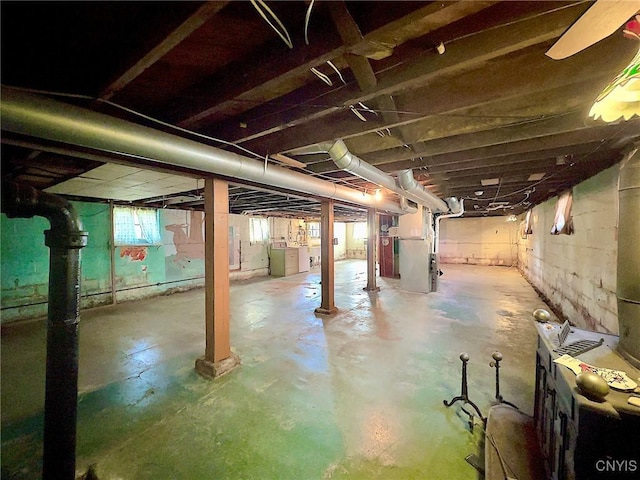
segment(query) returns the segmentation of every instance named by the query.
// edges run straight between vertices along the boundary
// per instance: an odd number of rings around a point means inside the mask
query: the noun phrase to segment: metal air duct
[[[395,202],[378,200],[372,195],[280,167],[267,165],[262,162],[184,138],[86,109],[57,101],[43,96],[3,86],[1,96],[2,129],[13,133],[79,147],[131,156],[134,162],[136,157],[158,162],[292,190],[402,215],[408,212]],[[76,154],[71,147],[67,154]]]
[[[432,251],[435,255],[439,253],[439,246],[440,224],[440,220],[447,218],[453,218],[462,216],[464,212],[464,199],[459,200],[453,197],[446,200],[452,205],[457,206],[457,207],[453,213],[445,215],[438,215],[435,219],[435,233]]]
[[[80,288],[80,249],[86,245],[87,233],[82,230],[82,225],[71,204],[59,196],[37,191],[30,186],[8,183],[2,185],[2,211],[10,218],[26,218],[41,216],[49,220],[51,228],[45,232],[45,243],[50,250],[45,394],[42,479],[75,479],[75,464],[78,379],[78,335]]]
[[[431,208],[434,213],[446,213],[450,211],[450,209],[446,202],[431,193],[415,180],[412,170],[406,169],[398,172],[398,183],[402,189],[413,197],[422,199],[421,204]]]
[[[338,167],[353,174],[387,189],[428,208],[435,212],[448,212],[449,208],[446,203],[420,185],[414,178],[410,170],[401,171],[398,178],[398,183],[388,174],[369,164],[351,153],[341,139],[334,143],[325,145],[324,146],[334,162]],[[400,175],[404,176],[402,181]]]

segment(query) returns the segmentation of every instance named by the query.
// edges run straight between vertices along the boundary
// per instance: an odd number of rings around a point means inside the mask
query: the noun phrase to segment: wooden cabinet
[[[271,276],[286,276],[299,273],[299,253],[297,248],[273,248],[271,251],[270,262]]]
[[[566,367],[552,362],[560,356],[552,350],[558,346],[557,339],[558,328],[547,324],[538,324],[538,345],[536,357],[536,389],[534,415],[536,430],[542,453],[545,458],[548,478],[555,480],[622,478],[634,478],[640,470],[640,450],[637,443],[640,430],[640,409],[626,403],[630,393],[611,390],[602,402],[593,401],[583,396],[576,387],[575,374]],[[605,339],[605,344],[577,357],[584,362],[596,366],[624,371],[631,378],[637,381],[640,372],[616,353],[617,337],[573,328],[565,343],[583,339],[594,340]]]

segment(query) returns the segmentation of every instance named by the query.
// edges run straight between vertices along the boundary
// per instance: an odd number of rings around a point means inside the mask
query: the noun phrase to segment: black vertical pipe
[[[51,228],[45,232],[45,243],[50,249],[47,339],[46,379],[44,420],[43,479],[75,479],[75,461],[78,378],[78,332],[80,289],[80,249],[86,245],[87,233],[82,231],[80,222],[71,204],[59,196],[40,192],[28,186],[16,184],[3,184],[2,210],[9,218],[41,216],[49,220]]]

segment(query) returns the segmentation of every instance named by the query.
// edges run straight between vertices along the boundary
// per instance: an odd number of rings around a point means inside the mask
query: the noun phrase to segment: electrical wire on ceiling
[[[482,208],[477,205],[474,205],[474,209],[479,213],[487,213],[498,210],[502,209],[504,211],[508,210],[512,210],[523,205],[527,206],[531,203],[528,200],[531,194],[535,191],[535,187],[528,189],[524,192],[525,195],[523,199],[519,202],[513,205],[505,204],[507,205],[494,205],[490,204],[487,206]],[[466,200],[470,198],[465,197]]]
[[[368,121],[360,111],[361,110],[365,112],[371,113],[375,115],[377,118],[378,114],[378,113],[367,106],[364,103],[360,102],[358,104],[359,108],[358,108],[354,105],[350,105],[349,107],[352,112],[361,120],[364,122]],[[383,136],[385,135],[380,135]]]
[[[365,105],[364,103],[360,102],[357,104],[364,110],[368,112],[372,113],[376,116],[378,116],[378,113],[374,110]]]
[[[498,182],[498,184],[497,188],[496,193],[493,199],[493,202],[495,202],[498,197],[501,187],[502,182],[502,178],[500,178]]]
[[[304,31],[305,42],[308,46],[309,45],[308,34],[308,29],[311,13],[314,3],[315,0],[311,0],[306,12],[305,18]]]
[[[347,85],[347,83],[344,79],[339,69],[330,61],[330,60],[326,62],[337,74],[344,85]]]
[[[325,83],[330,86],[334,85],[333,84],[333,83],[329,77],[317,69],[313,67],[309,70],[313,73]]]
[[[354,105],[350,105],[349,107],[350,109],[361,121],[366,122],[367,120],[355,107]]]
[[[321,72],[313,66],[310,70],[319,78],[325,83],[330,86],[333,86],[333,83],[329,77],[325,74]],[[344,79],[340,71],[331,61],[325,62],[335,71],[340,79],[345,86],[347,83]],[[324,108],[323,106],[319,108]]]
[[[265,21],[267,22],[278,35],[291,50],[293,48],[293,44],[290,37],[289,33],[284,25],[277,16],[266,4],[263,0],[250,0],[252,4]],[[275,26],[267,16],[267,13],[275,21],[280,29]]]
[[[561,169],[548,175],[541,179],[523,188],[507,194],[499,195],[498,196],[500,184],[498,187],[498,191],[493,198],[492,203],[497,200],[504,199],[523,193],[527,194],[527,192],[531,193],[535,191],[535,187],[546,182],[551,179],[563,173],[567,170],[574,167],[579,162],[583,161],[598,151],[604,145],[606,141],[617,137],[630,127],[629,123],[625,122],[617,131],[612,133],[608,139],[603,139],[593,150],[582,155]],[[490,201],[486,198],[468,197],[461,197],[467,200],[476,201]]]
[[[586,103],[585,104],[572,110],[551,115],[537,115],[533,116],[513,115],[500,114],[496,115],[484,114],[486,115],[475,115],[451,112],[435,113],[425,115],[425,112],[419,112],[403,110],[381,109],[369,109],[380,114],[389,113],[418,116],[423,116],[421,120],[427,117],[448,117],[478,119],[509,119],[522,120],[518,122],[513,122],[497,126],[494,128],[504,128],[546,121],[555,119],[581,111],[583,107],[590,105]],[[281,114],[292,109],[301,107],[323,109],[336,109],[349,108],[349,105],[334,105],[315,103],[296,103],[272,102],[272,105],[283,107],[279,110],[252,118],[253,121],[261,120],[268,117]],[[238,99],[234,101],[254,104],[259,103],[254,100],[242,100]],[[322,93],[309,100],[314,100],[322,97],[327,93]]]
[[[263,0],[251,0],[251,3],[262,17],[272,28],[290,49],[294,47],[287,29],[277,16],[266,4]],[[304,31],[305,45],[309,45],[308,31],[310,18],[315,0],[311,0],[305,14]],[[321,72],[316,68],[311,68],[311,71],[327,85],[331,86],[334,84],[327,75]],[[337,73],[341,81],[346,85],[346,82],[340,72],[331,61],[325,62]],[[278,27],[275,26],[267,16],[267,14],[277,23]]]

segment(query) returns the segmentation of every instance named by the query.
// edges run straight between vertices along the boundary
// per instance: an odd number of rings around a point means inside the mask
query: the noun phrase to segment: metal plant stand
[[[473,429],[473,424],[474,414],[463,407],[468,404],[472,406],[477,414],[482,419],[483,423],[486,421],[477,405],[469,399],[468,394],[467,371],[467,364],[470,358],[468,354],[464,352],[462,352],[459,357],[462,362],[461,394],[453,398],[448,402],[443,400],[444,406],[449,407],[459,401],[463,402],[462,410],[470,417],[469,424],[471,429]]]
[[[497,351],[492,354],[493,361],[488,364],[492,367],[495,367],[496,372],[495,391],[496,391],[495,396],[497,402],[500,403],[506,404],[514,408],[518,409],[518,407],[512,403],[504,400],[502,395],[500,393],[500,385],[499,374],[500,362],[504,358],[500,352]]]

